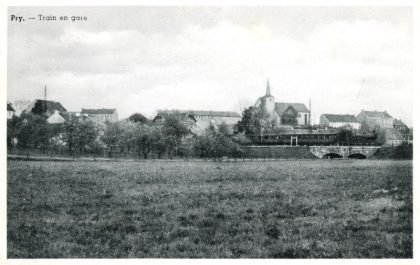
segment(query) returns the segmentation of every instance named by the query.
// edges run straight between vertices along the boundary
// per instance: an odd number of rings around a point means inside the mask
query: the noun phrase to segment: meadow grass
[[[254,258],[412,258],[412,161],[397,161],[347,160],[329,161],[323,160],[289,161],[285,160],[265,162],[162,162],[158,161],[124,162],[50,162],[8,161],[8,177],[7,211],[8,217],[7,251],[10,258]]]

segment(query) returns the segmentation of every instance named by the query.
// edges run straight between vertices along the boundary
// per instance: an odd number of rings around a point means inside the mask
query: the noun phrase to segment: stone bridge
[[[310,152],[319,158],[359,158],[364,159],[369,158],[381,147],[377,146],[310,146]]]

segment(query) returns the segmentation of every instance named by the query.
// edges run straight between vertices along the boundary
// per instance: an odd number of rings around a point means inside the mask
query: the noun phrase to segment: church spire
[[[266,92],[266,96],[271,96],[270,87],[269,81],[267,78]]]

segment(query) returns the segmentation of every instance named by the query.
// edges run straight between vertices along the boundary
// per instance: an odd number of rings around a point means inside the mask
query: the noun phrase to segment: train
[[[337,145],[347,145],[355,146],[366,145],[371,146],[376,145],[376,135],[372,134],[364,134],[344,133],[341,131],[331,129],[317,130],[304,130],[299,129],[295,130],[290,130],[283,132],[263,132],[259,134],[247,135],[253,145],[280,145],[303,146]]]

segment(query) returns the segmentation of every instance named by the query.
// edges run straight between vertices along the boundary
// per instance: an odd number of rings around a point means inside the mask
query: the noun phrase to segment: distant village
[[[277,102],[271,92],[269,81],[267,81],[265,94],[256,100],[255,104],[247,109],[241,114],[231,111],[193,110],[156,110],[151,122],[156,123],[162,122],[166,115],[176,112],[185,117],[193,133],[200,134],[210,125],[216,126],[225,125],[230,135],[236,134],[246,123],[244,115],[249,115],[258,118],[260,128],[257,135],[249,135],[250,139],[254,139],[254,143],[269,144],[285,144],[296,145],[304,143],[309,144],[316,140],[315,144],[320,143],[328,144],[328,138],[344,129],[353,131],[355,135],[369,135],[379,129],[384,133],[384,146],[397,146],[405,143],[412,144],[413,138],[413,131],[402,120],[394,118],[387,111],[361,110],[358,115],[348,114],[327,113],[320,115],[319,124],[313,124],[312,119],[311,107],[307,107],[304,103]],[[69,111],[59,102],[46,99],[46,90],[44,99],[36,99],[32,101],[19,100],[7,103],[7,120],[26,114],[37,114],[46,117],[48,124],[62,124],[73,121],[89,120],[97,124],[102,124],[119,122],[117,108],[107,108],[91,109],[83,108],[79,111]]]

